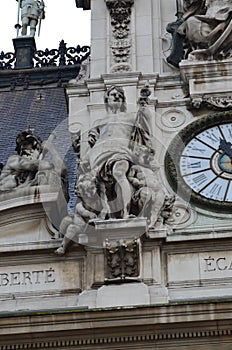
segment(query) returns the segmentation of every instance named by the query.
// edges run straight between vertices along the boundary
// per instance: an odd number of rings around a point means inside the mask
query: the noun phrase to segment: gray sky
[[[40,38],[36,35],[35,39],[37,48],[43,50],[47,48],[51,49],[58,48],[60,40],[64,39],[68,47],[79,45],[90,45],[90,11],[85,11],[76,8],[75,0],[44,0],[46,6],[45,11],[45,18],[42,22],[41,27]],[[17,21],[18,2],[15,0],[1,0],[0,23],[0,52],[2,51],[6,52],[13,51],[13,46],[12,39],[16,37],[16,30],[14,27]]]

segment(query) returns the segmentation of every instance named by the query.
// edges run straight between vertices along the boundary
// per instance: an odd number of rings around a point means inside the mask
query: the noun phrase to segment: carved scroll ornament
[[[135,278],[139,276],[139,242],[136,240],[122,240],[111,242],[107,240],[105,243],[106,272],[107,279],[109,280],[120,279]]]
[[[112,31],[112,35],[111,50],[113,58],[112,66],[112,72],[123,71],[130,71],[131,69],[130,63],[131,45],[132,44],[130,36],[131,9],[131,7],[134,3],[134,0],[106,0],[106,5],[109,10],[111,19]]]

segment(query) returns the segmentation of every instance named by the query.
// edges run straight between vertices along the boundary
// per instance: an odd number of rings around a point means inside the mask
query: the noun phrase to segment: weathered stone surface
[[[110,307],[114,306],[145,305],[150,303],[150,299],[148,291],[148,287],[142,283],[130,283],[128,284],[124,284],[105,286],[102,287],[98,290],[96,304],[97,307]],[[133,298],[131,297],[133,294]]]

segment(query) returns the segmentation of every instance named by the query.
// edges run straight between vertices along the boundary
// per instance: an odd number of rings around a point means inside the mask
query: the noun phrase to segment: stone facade
[[[212,45],[192,49],[193,54],[183,57],[179,48],[175,54],[175,64],[168,58],[174,45],[186,44],[188,37],[181,34],[180,25],[187,25],[190,11],[187,2],[160,0],[139,0],[93,0],[89,1],[76,1],[76,6],[86,9],[91,5],[92,17],[91,62],[83,62],[79,77],[68,82],[66,89],[69,112],[68,124],[80,172],[76,185],[77,202],[74,215],[66,212],[63,205],[62,191],[45,185],[9,192],[0,195],[1,214],[0,233],[0,247],[2,254],[0,277],[1,323],[0,349],[32,348],[117,349],[128,348],[155,349],[218,349],[229,350],[231,346],[231,304],[232,252],[230,248],[231,238],[231,205],[230,194],[231,168],[220,159],[230,160],[230,140],[226,135],[231,135],[231,56],[220,57],[227,36],[222,34],[214,57],[205,56],[205,51],[212,53]],[[86,165],[80,162],[92,150],[92,158],[97,159],[94,150],[96,140],[89,143],[89,135],[96,136],[100,126],[107,122],[106,103],[110,91],[127,101],[127,116],[149,111],[150,128],[141,127],[144,145],[154,149],[157,165],[157,181],[164,192],[155,225],[151,225],[144,212],[140,215],[133,210],[124,215],[122,209],[114,218],[104,204],[91,210],[89,198],[83,200],[83,190],[90,190],[92,182],[82,185],[90,171],[95,171],[100,185],[104,182],[98,167],[93,166],[85,173],[81,173]],[[204,139],[201,145],[210,149],[216,144],[206,169],[190,161],[198,157],[189,151],[191,143],[198,142],[198,135],[205,132],[212,140],[208,144]],[[96,204],[98,200],[108,203],[107,189],[114,190],[107,178],[105,192],[101,186],[98,199],[92,191],[90,200]],[[230,31],[230,1],[221,1],[228,9],[217,7],[226,17],[225,31]],[[204,8],[196,9],[197,16],[204,16],[217,5],[211,0]],[[219,136],[209,129],[219,127],[227,147],[221,147]],[[204,170],[216,175],[208,185]],[[207,186],[221,178],[221,182],[207,191]],[[185,146],[190,153],[185,166],[184,159]],[[60,227],[54,226],[53,217],[63,222]],[[223,198],[219,200],[225,181],[227,186]],[[117,107],[110,105],[112,114],[118,115]],[[173,30],[166,30],[175,23],[175,38]],[[195,172],[202,176],[193,182]],[[193,176],[193,180],[185,181],[186,176]],[[203,180],[204,188],[196,187]],[[106,216],[100,216],[99,212],[105,211]],[[136,164],[130,159],[129,167]],[[174,15],[177,11],[177,25]]]

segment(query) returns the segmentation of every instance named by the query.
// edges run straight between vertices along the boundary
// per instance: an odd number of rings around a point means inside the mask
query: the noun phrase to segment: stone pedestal
[[[140,238],[143,234],[147,232],[147,218],[132,218],[130,219],[115,219],[96,221],[94,229],[89,225],[88,231],[86,235],[86,239],[84,243],[79,240],[79,244],[85,244],[91,247],[98,248],[102,248],[104,245],[106,240],[111,241],[128,240],[132,240]]]
[[[98,289],[96,302],[96,306],[99,307],[127,306],[134,305],[132,306],[139,305],[145,305],[150,304],[150,298],[148,288],[149,287],[142,283],[133,283],[129,284],[124,284],[116,285],[104,286]]]
[[[202,103],[206,103],[219,108],[228,108],[232,106],[231,86],[232,74],[232,64],[231,60],[215,61],[195,61],[185,60],[180,63],[180,71],[183,78],[187,85],[192,104],[195,108],[200,108]]]
[[[14,39],[13,40],[13,44],[15,49],[16,59],[16,63],[15,68],[18,69],[33,68],[33,55],[36,49],[36,46],[34,37],[28,36],[24,36],[22,37],[18,37]]]

